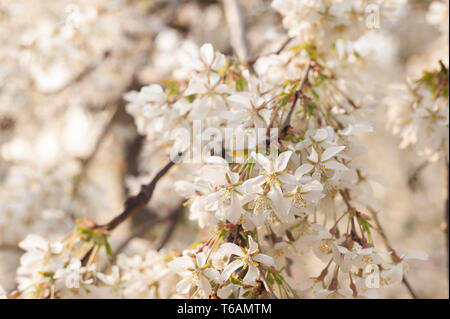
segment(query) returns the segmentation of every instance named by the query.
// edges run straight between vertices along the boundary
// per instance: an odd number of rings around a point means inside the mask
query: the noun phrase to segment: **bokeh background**
[[[72,229],[75,218],[87,217],[98,222],[106,221],[119,211],[127,195],[134,192],[164,160],[167,154],[161,154],[137,132],[131,117],[125,111],[122,95],[145,84],[167,80],[172,68],[169,58],[187,38],[200,45],[210,41],[221,53],[233,53],[222,1],[96,0],[41,0],[0,0],[0,283],[7,291],[15,287],[15,272],[22,252],[16,245],[29,233],[37,233],[56,239]],[[411,284],[419,296],[425,298],[449,298],[448,253],[443,225],[447,185],[446,167],[442,159],[423,167],[424,158],[419,157],[414,149],[399,150],[399,140],[386,129],[386,83],[418,78],[424,69],[436,69],[441,58],[448,67],[448,45],[437,29],[426,22],[426,16],[431,0],[409,1],[409,8],[395,21],[381,21],[381,28],[364,42],[364,47],[370,54],[371,72],[370,91],[378,92],[374,97],[379,104],[374,115],[375,132],[361,137],[369,151],[360,160],[377,182],[372,184],[378,204],[379,218],[392,244],[399,253],[422,250],[428,253],[429,261],[412,263],[408,275]],[[241,0],[251,57],[274,51],[286,38],[280,16],[272,9],[268,0]],[[117,230],[111,240],[115,250],[153,214],[164,214],[178,206],[178,201],[168,195],[169,184],[159,186],[148,209]],[[138,233],[122,251],[132,254],[157,245],[164,226]],[[182,249],[194,239],[195,227],[183,219],[167,246]],[[408,298],[409,294],[402,284],[386,290],[386,298]]]

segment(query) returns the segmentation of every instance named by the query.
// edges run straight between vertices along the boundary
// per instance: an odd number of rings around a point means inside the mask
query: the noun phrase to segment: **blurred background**
[[[137,192],[140,183],[148,181],[149,175],[160,167],[167,156],[138,134],[132,118],[126,113],[123,95],[150,83],[163,82],[173,77],[172,57],[186,41],[199,45],[210,41],[218,51],[231,55],[230,34],[222,1],[208,0],[147,0],[41,0],[0,0],[0,283],[7,290],[14,289],[15,273],[22,251],[16,246],[28,233],[36,233],[51,238],[59,238],[72,229],[76,218],[87,217],[100,223],[108,220],[119,211],[126,196]],[[380,21],[382,26],[362,42],[372,64],[369,85],[374,86],[379,95],[374,97],[379,104],[374,115],[375,132],[361,137],[369,152],[360,159],[371,177],[380,182],[372,185],[378,202],[379,218],[392,244],[399,254],[419,250],[429,253],[429,261],[411,264],[408,277],[416,293],[422,298],[449,298],[448,253],[443,225],[447,184],[446,168],[442,159],[427,165],[414,149],[399,150],[399,140],[386,130],[386,104],[383,98],[387,83],[419,78],[423,71],[437,69],[440,58],[448,67],[448,45],[437,28],[427,23],[426,16],[431,0],[408,1],[408,6],[396,21]],[[166,226],[146,230],[141,227],[151,215],[163,215],[178,207],[180,199],[173,193],[173,181],[183,171],[171,173],[173,179],[160,184],[148,208],[115,232],[111,239],[113,248],[131,254],[158,245],[158,239]],[[241,0],[251,58],[276,50],[287,38],[280,16],[272,9],[268,0]],[[183,219],[167,246],[181,249],[194,240],[195,226]],[[408,291],[401,284],[386,290],[386,298],[409,298]]]

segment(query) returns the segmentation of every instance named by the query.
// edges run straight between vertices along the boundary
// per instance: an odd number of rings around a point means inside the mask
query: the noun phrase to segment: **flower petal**
[[[183,256],[181,257],[175,258],[175,259],[168,263],[168,267],[173,271],[179,273],[184,271],[189,268],[193,269],[194,268],[195,268],[194,264],[191,258],[187,256]]]
[[[310,172],[314,167],[313,165],[306,163],[297,168],[295,172],[295,176],[298,180],[302,178],[304,174],[306,174]]]
[[[281,153],[275,162],[274,167],[275,172],[279,172],[284,171],[292,154],[292,151],[286,151],[282,153]]]
[[[203,252],[201,252],[196,255],[196,257],[197,267],[201,268],[202,267],[205,265],[207,258],[205,253]]]
[[[243,265],[243,264],[242,260],[236,260],[232,262],[225,267],[221,274],[221,278],[220,278],[222,282],[228,280],[228,279],[234,271],[242,267]]]
[[[269,159],[262,155],[258,153],[252,152],[251,155],[256,161],[267,173],[271,173],[273,172],[273,168],[272,163]]]
[[[321,160],[323,162],[328,160],[339,153],[346,148],[344,147],[346,146],[337,146],[335,147],[330,147],[328,148],[322,153]]]
[[[187,294],[191,288],[191,286],[192,286],[190,282],[191,278],[188,276],[183,279],[176,285],[176,289],[178,293],[183,294]]]
[[[213,44],[207,43],[200,48],[200,57],[201,59],[207,66],[211,66],[212,63],[214,58],[214,49],[212,45]]]
[[[270,256],[263,254],[258,254],[252,257],[253,260],[266,265],[269,266],[275,266],[275,264],[274,259]]]
[[[319,160],[318,154],[313,146],[311,153],[308,157],[308,161],[309,160],[312,162],[317,163]]]
[[[230,254],[236,255],[242,257],[246,256],[245,255],[241,248],[235,244],[231,243],[225,243],[221,245],[218,251],[220,253],[226,255],[232,255]]]
[[[250,254],[254,254],[258,249],[258,245],[253,239],[251,236],[248,236],[248,240],[249,244],[248,253]]]
[[[332,160],[325,163],[324,162],[324,167],[327,169],[343,171],[345,171],[349,169],[344,165],[336,161]]]
[[[250,285],[254,285],[256,284],[256,280],[258,276],[258,270],[253,264],[249,264],[248,270],[244,278],[243,277],[243,282]]]

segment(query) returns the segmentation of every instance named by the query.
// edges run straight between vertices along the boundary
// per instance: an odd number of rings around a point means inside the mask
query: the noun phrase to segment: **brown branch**
[[[308,80],[309,70],[310,72],[312,60],[310,58],[309,60],[306,69],[300,83],[298,88],[295,93],[294,98],[294,100],[282,126],[281,127],[280,138],[281,138],[287,135],[287,131],[290,125],[291,118],[296,105],[297,101],[300,97],[305,86]]]
[[[287,46],[294,38],[292,37],[288,37],[276,51],[265,54],[260,55],[252,59],[249,63],[251,65],[255,64],[257,60],[261,57],[273,55],[273,54],[278,55],[282,53],[282,52]]]
[[[258,267],[260,278],[263,283],[266,290],[268,294],[271,299],[278,299],[274,292],[273,291],[270,285],[270,284],[264,274],[263,269],[261,266],[260,264]]]
[[[141,190],[138,194],[127,199],[125,203],[125,206],[122,212],[105,225],[99,225],[95,226],[95,229],[104,229],[105,231],[109,231],[113,230],[123,222],[127,219],[146,206],[146,205],[150,200],[153,194],[155,188],[159,180],[181,159],[184,154],[180,152],[173,161],[171,160],[159,171],[156,174],[153,178],[150,183],[141,186]]]
[[[378,218],[377,214],[371,207],[367,206],[367,208],[370,212],[373,217],[376,226],[379,231],[379,233],[383,240],[385,245],[390,252],[391,250],[391,256],[392,260],[396,263],[401,262],[401,258],[398,255],[395,250],[390,243],[386,234]],[[340,193],[348,209],[354,209],[350,202],[350,198],[349,194],[348,189],[344,190],[339,190]],[[404,273],[402,280],[403,284],[404,284],[411,295],[415,299],[417,299],[417,296],[409,282],[405,274]],[[354,225],[353,217],[352,219],[352,234],[351,232],[352,237],[357,236]]]
[[[414,191],[416,190],[418,180],[420,173],[431,163],[427,160],[425,160],[417,167],[411,175],[408,180],[408,184],[410,188]]]
[[[367,207],[373,217],[376,226],[379,232],[379,233],[383,240],[385,245],[391,253],[391,257],[393,261],[397,263],[401,261],[401,259],[398,255],[395,250],[390,243],[390,242],[378,218],[377,213],[371,207]],[[402,282],[406,287],[409,292],[413,298],[414,299],[418,299],[417,295],[414,291],[407,278],[405,274],[403,274]]]

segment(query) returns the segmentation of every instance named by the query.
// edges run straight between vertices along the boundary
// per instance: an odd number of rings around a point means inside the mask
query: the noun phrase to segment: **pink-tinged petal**
[[[206,254],[203,252],[201,252],[196,255],[196,257],[197,267],[201,268],[202,267],[205,265],[207,258]]]
[[[243,264],[242,260],[235,260],[226,266],[221,274],[220,280],[223,282],[227,280],[231,275],[232,273],[243,266]]]
[[[212,63],[214,58],[214,49],[212,45],[213,44],[207,43],[200,48],[200,57],[201,59],[207,66],[211,66]]]
[[[258,249],[258,245],[253,239],[251,236],[248,236],[248,240],[249,244],[248,253],[250,254],[254,254]]]
[[[308,157],[308,161],[309,160],[312,162],[316,163],[319,161],[319,157],[318,154],[314,148],[313,146],[311,153]]]
[[[258,254],[254,256],[253,255],[252,259],[257,262],[264,264],[268,266],[275,266],[275,264],[274,259],[270,256],[263,254]]]
[[[175,259],[168,263],[168,267],[173,271],[179,273],[184,271],[187,269],[194,269],[195,267],[193,261],[190,257],[186,256],[182,256]]]
[[[225,243],[221,245],[218,251],[220,254],[229,255],[236,255],[242,257],[246,256],[245,255],[241,248],[235,244],[231,243]]]
[[[323,162],[328,160],[339,153],[346,148],[344,147],[346,146],[337,146],[335,147],[330,147],[328,148],[322,153],[321,160]]]
[[[286,167],[292,154],[292,151],[286,151],[282,153],[281,153],[277,159],[276,159],[274,167],[275,172],[280,172],[286,169]]]
[[[253,264],[249,264],[248,270],[244,278],[243,277],[243,282],[250,285],[254,285],[256,284],[256,280],[258,276],[258,270]]]
[[[325,163],[324,162],[324,167],[327,169],[342,171],[345,171],[349,169],[344,165],[336,161],[332,160]]]
[[[191,286],[190,280],[191,282],[191,277],[187,277],[183,279],[176,285],[176,289],[178,293],[183,294],[187,294],[191,288],[192,284]]]
[[[262,155],[258,153],[252,152],[251,155],[260,166],[268,173],[273,173],[273,167],[272,163],[269,159]]]
[[[296,169],[295,173],[295,177],[299,180],[303,177],[303,175],[308,173],[312,171],[314,167],[313,165],[306,163]]]

